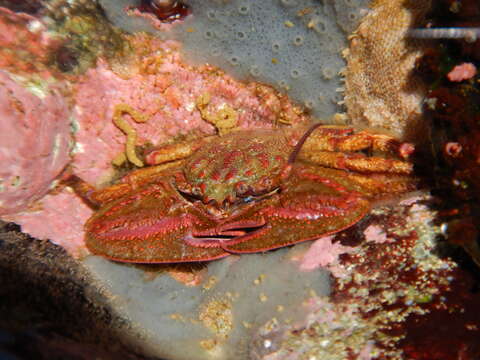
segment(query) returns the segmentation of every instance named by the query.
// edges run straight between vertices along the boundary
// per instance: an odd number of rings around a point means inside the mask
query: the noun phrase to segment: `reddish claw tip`
[[[415,146],[413,144],[409,143],[404,143],[400,145],[399,150],[399,154],[403,159],[407,159],[413,154],[415,150]]]

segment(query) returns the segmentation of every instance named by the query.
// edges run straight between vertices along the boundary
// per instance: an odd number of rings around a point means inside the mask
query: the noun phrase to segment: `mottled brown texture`
[[[405,140],[419,138],[418,132],[421,127],[422,102],[424,94],[424,84],[412,75],[415,61],[423,52],[421,44],[405,37],[410,28],[419,26],[430,6],[430,0],[407,1],[403,0],[378,0],[373,2],[371,11],[361,22],[358,28],[350,37],[350,47],[345,53],[347,62],[345,92],[345,102],[350,121],[353,125],[382,128]]]

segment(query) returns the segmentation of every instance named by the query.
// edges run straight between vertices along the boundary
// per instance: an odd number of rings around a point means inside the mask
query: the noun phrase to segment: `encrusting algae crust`
[[[345,73],[345,103],[350,123],[357,126],[381,128],[388,130],[401,139],[408,140],[424,138],[420,133],[422,128],[422,106],[425,93],[425,86],[421,80],[412,74],[415,62],[423,53],[423,48],[422,44],[407,37],[409,29],[416,26],[421,26],[426,13],[430,8],[431,0],[376,0],[371,3],[372,9],[362,20],[358,28],[350,37],[350,46],[343,52],[348,64]]]

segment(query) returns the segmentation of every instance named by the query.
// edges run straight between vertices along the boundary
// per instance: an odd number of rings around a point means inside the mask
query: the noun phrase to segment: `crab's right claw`
[[[197,247],[189,245],[185,240],[194,228],[198,229],[215,227],[215,223],[192,204],[181,197],[171,184],[165,180],[140,188],[101,207],[99,211],[89,219],[85,226],[86,234],[86,245],[92,253],[103,256],[114,261],[140,263],[170,263],[206,261],[222,258],[230,254],[219,247]]]

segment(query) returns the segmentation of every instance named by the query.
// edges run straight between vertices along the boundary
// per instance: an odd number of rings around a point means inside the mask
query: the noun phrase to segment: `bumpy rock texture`
[[[275,0],[253,1],[239,0],[224,2],[209,0],[192,0],[188,2],[193,14],[183,22],[169,26],[159,25],[140,14],[128,16],[123,9],[129,6],[133,7],[139,4],[139,0],[100,0],[101,5],[105,8],[107,15],[114,24],[128,31],[149,31],[162,38],[179,40],[184,46],[186,57],[200,63],[208,62],[221,68],[241,79],[251,79],[273,85],[310,109],[314,115],[320,117],[328,117],[341,109],[337,103],[342,99],[337,90],[342,86],[338,72],[346,65],[340,53],[347,45],[347,35],[355,29],[359,21],[366,11],[368,0],[358,0],[327,1],[321,2],[310,0]]]
[[[415,62],[423,53],[421,44],[410,39],[406,36],[409,29],[420,25],[423,18],[430,7],[430,0],[413,1],[393,0],[379,0],[372,3],[373,10],[362,20],[360,25],[351,37],[349,49],[345,53],[348,64],[346,73],[345,100],[348,115],[352,124],[361,126],[382,127],[402,138],[418,138],[425,89],[422,81],[412,74]]]

